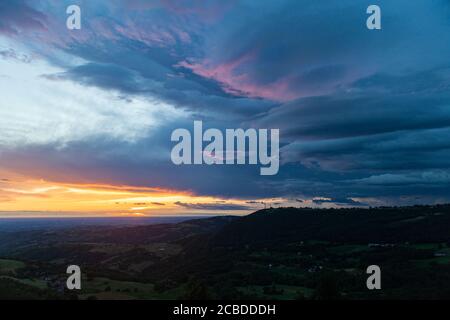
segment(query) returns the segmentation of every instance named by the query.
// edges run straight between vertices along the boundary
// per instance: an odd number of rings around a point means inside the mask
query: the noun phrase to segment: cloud
[[[42,31],[46,31],[48,30],[46,26],[47,17],[42,13],[34,9],[27,4],[26,1],[20,0],[15,1],[2,1],[0,4],[0,33],[7,35],[18,35],[22,32],[27,31],[29,32],[35,30]]]
[[[217,81],[226,91],[239,96],[259,97],[281,101],[288,101],[296,98],[328,94],[356,80],[370,75],[375,71],[393,71],[412,67],[426,54],[424,48],[415,45],[418,41],[429,45],[428,50],[442,50],[449,53],[450,47],[437,40],[437,35],[443,36],[449,31],[447,27],[441,28],[445,16],[437,13],[439,6],[435,4],[414,3],[403,1],[396,2],[382,1],[378,4],[383,8],[383,20],[389,32],[376,33],[368,31],[365,27],[365,13],[367,5],[363,3],[356,4],[352,1],[341,1],[334,3],[313,3],[309,1],[288,1],[281,4],[244,1],[235,8],[233,18],[222,22],[221,28],[205,34],[205,44],[201,55],[182,62],[183,66],[191,69],[194,73]],[[421,24],[415,24],[407,17],[416,16],[422,12],[430,12],[436,19],[421,19]],[[441,56],[428,54],[429,63],[445,63]],[[408,56],[396,54],[408,47]]]
[[[364,136],[409,130],[438,128],[447,127],[450,123],[450,96],[448,92],[450,85],[450,70],[441,69],[427,72],[430,80],[423,83],[423,73],[414,73],[403,76],[379,75],[362,79],[350,85],[347,90],[324,96],[299,99],[282,105],[270,111],[253,124],[262,127],[278,127],[283,129],[285,138],[325,139]],[[391,82],[405,84],[400,89],[385,83],[384,78]],[[359,89],[362,83],[366,84],[364,90]],[[299,122],[291,122],[291,118],[296,118]],[[386,86],[386,90],[380,90],[381,86]],[[406,113],[415,115],[407,118]],[[410,78],[419,79],[413,82]]]
[[[151,204],[159,206],[164,206],[165,204],[164,203],[156,202],[151,202]]]
[[[345,90],[341,90],[331,95],[299,99],[274,108],[256,120],[250,121],[251,125],[264,128],[269,126],[280,129],[284,145],[281,150],[283,163],[300,163],[308,167],[318,167],[328,170],[401,170],[407,158],[409,169],[429,168],[444,168],[449,166],[445,161],[450,146],[448,142],[450,122],[450,96],[448,92],[450,75],[448,68],[442,68],[398,75],[377,74],[370,77],[361,79],[352,84]]]
[[[30,63],[32,59],[31,57],[21,54],[10,48],[4,50],[0,50],[0,57],[4,59],[12,59],[25,63]]]
[[[282,197],[309,199],[320,197],[332,199],[322,205],[349,204],[365,197],[376,204],[379,199],[411,202],[416,196],[429,201],[450,199],[449,183],[445,173],[449,171],[450,138],[450,42],[444,41],[450,33],[447,5],[440,1],[378,1],[383,11],[383,29],[379,32],[368,31],[365,25],[367,4],[346,0],[333,2],[295,1],[126,1],[82,2],[83,28],[75,33],[65,28],[65,2],[43,1],[10,1],[0,3],[0,86],[3,92],[0,107],[0,165],[9,170],[56,180],[79,180],[143,186],[166,187],[198,194],[242,199],[252,206],[263,198]],[[282,167],[277,175],[270,178],[259,176],[257,168],[250,166],[174,166],[170,160],[170,133],[177,128],[191,128],[193,120],[204,120],[205,126],[220,128],[280,128]],[[226,204],[199,203],[185,205],[216,208]]]
[[[191,203],[175,202],[176,205],[189,209],[202,210],[248,210],[252,208],[247,206],[234,204],[212,203]]]
[[[324,198],[320,198],[318,199],[312,199],[312,201],[314,204],[318,204],[320,205],[325,203],[329,203],[341,205],[361,206],[366,206],[367,204],[356,201],[350,198],[329,198],[331,199]]]
[[[0,79],[0,85],[4,90],[2,94],[3,103],[9,107],[0,109],[0,144],[8,147],[23,146],[31,144],[56,145],[63,146],[70,142],[101,138],[132,142],[148,136],[165,117],[174,119],[182,114],[171,106],[160,101],[135,98],[130,101],[125,101],[115,92],[100,90],[94,87],[84,87],[74,82],[49,80],[41,76],[43,72],[53,69],[45,63],[35,64],[16,63],[9,60],[0,60],[1,71],[9,77]],[[22,95],[21,88],[25,83],[27,87],[27,93]]]
[[[354,180],[351,182],[370,185],[389,186],[397,186],[420,185],[446,185],[450,184],[450,172],[441,170],[434,170],[432,171],[426,171],[414,172],[403,174],[387,174],[375,175],[365,178]]]

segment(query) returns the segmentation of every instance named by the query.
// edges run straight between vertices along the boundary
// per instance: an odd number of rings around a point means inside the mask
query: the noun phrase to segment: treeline
[[[441,205],[439,206],[425,206],[401,207],[338,209],[283,208],[262,210],[233,222],[223,228],[214,238],[214,246],[241,246],[251,244],[273,244],[312,240],[319,240],[332,242],[359,243],[390,243],[413,242],[450,242],[450,205]]]

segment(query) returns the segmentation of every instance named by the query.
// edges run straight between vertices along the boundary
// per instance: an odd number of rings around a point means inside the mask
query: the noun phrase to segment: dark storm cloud
[[[360,183],[369,185],[390,186],[419,185],[427,185],[444,186],[450,184],[450,171],[434,170],[430,171],[425,171],[404,173],[392,174],[383,174],[371,176],[370,177],[352,181],[352,182],[356,183]]]
[[[85,85],[94,85],[102,88],[119,90],[130,94],[142,92],[144,89],[139,82],[138,75],[130,70],[116,65],[88,63],[74,68],[61,74],[56,74],[46,75],[47,78],[58,81],[59,80],[63,80],[76,79],[76,81],[84,84]]]
[[[439,5],[430,2],[390,1],[379,1],[379,5],[383,8],[383,25],[389,32],[372,32],[365,28],[365,12],[367,4],[362,2],[346,1],[323,2],[311,1],[286,1],[282,3],[245,1],[234,12],[233,19],[221,21],[221,29],[205,37],[207,46],[203,47],[205,58],[192,59],[191,69],[197,73],[216,80],[240,93],[282,100],[289,100],[298,97],[330,93],[338,87],[371,74],[375,71],[392,71],[404,68],[417,68],[416,63],[420,61],[420,68],[446,61],[444,52],[449,53],[449,46],[437,39],[448,31],[448,26],[441,29],[446,20],[445,15],[439,13]],[[433,14],[434,19],[424,18],[420,20],[420,14]],[[431,53],[437,49],[442,55],[436,56]],[[423,43],[427,47],[417,46],[417,42]],[[418,20],[411,20],[410,16],[415,16]],[[252,9],[256,12],[251,14],[247,11]]]
[[[330,199],[313,199],[312,202],[316,204],[320,204],[329,203],[342,205],[361,206],[366,206],[367,204],[362,203],[358,201],[356,201],[350,198],[334,198]]]
[[[309,166],[316,166],[333,170],[388,170],[448,168],[450,124],[450,74],[448,68],[442,68],[405,75],[375,75],[361,79],[332,95],[300,99],[283,105],[272,110],[252,124],[262,127],[270,126],[280,128],[283,137],[288,145],[282,148],[283,162],[299,162]]]
[[[241,205],[229,204],[224,204],[220,203],[214,204],[207,203],[209,204],[197,203],[189,203],[175,202],[176,205],[186,208],[190,209],[201,210],[246,210],[253,209],[250,207]]]
[[[178,69],[158,64],[154,61],[141,57],[137,60],[132,56],[124,54],[125,57],[120,65],[112,62],[109,58],[102,59],[108,63],[89,63],[72,68],[62,73],[45,75],[48,79],[61,80],[69,80],[81,83],[85,85],[99,87],[105,89],[112,89],[120,91],[127,95],[139,95],[151,98],[156,97],[175,106],[196,112],[200,112],[207,116],[213,117],[219,115],[221,119],[227,118],[244,120],[248,116],[266,111],[276,104],[272,102],[242,97],[231,97],[225,93],[214,83],[207,79],[203,79],[186,71],[190,76],[185,73],[180,74]],[[137,66],[135,62],[143,59]],[[127,58],[132,62],[128,65]],[[140,68],[142,64],[146,68]]]
[[[270,126],[283,128],[285,138],[324,138],[324,139],[372,135],[407,130],[415,130],[447,127],[450,123],[450,69],[443,68],[430,71],[397,76],[384,74],[377,74],[359,80],[345,88],[333,94],[316,97],[306,98],[287,103],[270,111],[254,124],[264,127]],[[299,120],[292,122],[294,118]]]
[[[0,33],[16,37],[23,30],[44,34],[34,46],[41,49],[40,54],[65,71],[45,75],[47,79],[70,81],[107,90],[120,91],[126,101],[136,96],[159,99],[188,112],[183,120],[165,121],[159,130],[132,144],[97,138],[69,144],[63,149],[50,145],[12,150],[3,154],[0,164],[10,167],[21,167],[21,159],[33,159],[36,166],[57,175],[59,170],[80,178],[137,185],[152,185],[192,191],[199,194],[246,198],[278,196],[331,198],[329,202],[348,205],[363,205],[355,197],[396,197],[434,194],[444,199],[450,199],[448,174],[450,167],[450,51],[448,13],[448,5],[441,1],[376,1],[382,8],[382,31],[368,31],[365,25],[367,3],[351,1],[230,1],[209,1],[201,5],[186,1],[135,1],[82,2],[86,15],[81,34],[72,34],[64,41],[47,32],[46,24],[59,25],[58,33],[67,35],[61,14],[67,1],[55,6],[44,1],[39,6],[30,1],[4,2],[0,7]],[[174,128],[191,127],[193,119],[202,119],[210,126],[222,128],[251,127],[280,129],[282,166],[278,175],[270,178],[258,176],[258,168],[249,166],[174,166],[170,161],[170,133]],[[75,66],[60,62],[61,51],[84,60]]]

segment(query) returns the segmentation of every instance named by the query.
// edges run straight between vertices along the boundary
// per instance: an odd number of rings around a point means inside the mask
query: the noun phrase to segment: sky
[[[0,0],[0,217],[73,216],[129,216],[227,214],[246,214],[266,206],[333,207],[429,204],[450,202],[450,2],[445,0],[392,1],[236,0],[178,0],[43,1]],[[170,159],[172,131],[177,128],[192,128],[194,120],[201,120],[206,128],[276,128],[280,130],[280,169],[276,176],[261,176],[256,165],[174,165]],[[367,7],[376,3],[381,9],[382,30],[370,30],[366,27]],[[68,30],[66,7],[74,4],[81,8],[81,30]]]

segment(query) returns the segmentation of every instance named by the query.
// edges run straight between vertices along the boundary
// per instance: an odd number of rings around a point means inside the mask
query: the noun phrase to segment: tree
[[[187,300],[207,300],[211,299],[211,297],[208,289],[206,285],[202,280],[198,280],[193,278],[191,278],[187,284],[185,293],[182,299]]]
[[[337,278],[335,274],[331,272],[326,272],[321,274],[318,283],[314,296],[315,299],[322,300],[336,300],[342,298],[338,289],[338,283]]]

